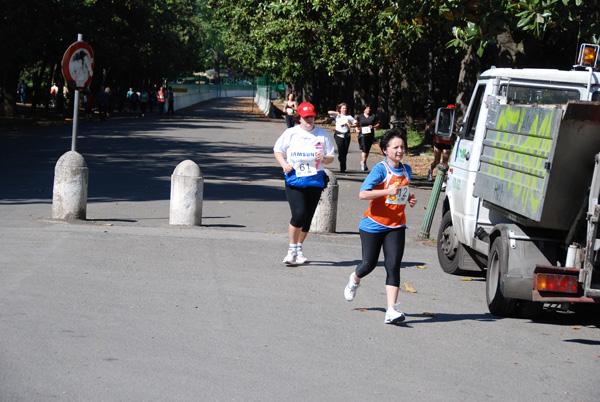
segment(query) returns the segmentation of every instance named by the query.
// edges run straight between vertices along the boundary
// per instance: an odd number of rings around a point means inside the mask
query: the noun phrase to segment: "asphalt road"
[[[81,124],[78,145],[90,171],[87,220],[68,223],[50,220],[54,164],[71,146],[71,126],[9,130],[0,134],[0,401],[400,401],[597,401],[600,390],[600,321],[592,315],[548,311],[537,321],[491,316],[485,304],[484,278],[479,275],[464,278],[443,274],[437,262],[435,242],[417,239],[431,190],[422,176],[412,183],[419,202],[408,214],[407,242],[401,276],[417,293],[401,292],[399,299],[408,319],[400,326],[383,325],[385,303],[384,270],[381,266],[362,282],[354,302],[345,302],[342,289],[361,256],[357,224],[367,205],[356,196],[365,173],[358,171],[359,150],[353,142],[348,165],[357,169],[338,177],[339,201],[337,234],[311,234],[304,247],[311,264],[291,269],[280,264],[286,252],[289,215],[280,169],[272,155],[272,146],[285,127],[284,122],[242,114],[230,99],[185,110],[171,119],[125,117]],[[168,225],[170,177],[178,163],[188,158],[199,164],[205,181],[202,227],[176,227]],[[434,238],[440,219],[437,213],[431,232]]]

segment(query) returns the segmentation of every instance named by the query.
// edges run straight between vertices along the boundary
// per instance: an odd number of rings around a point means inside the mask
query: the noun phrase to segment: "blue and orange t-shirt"
[[[409,184],[412,174],[412,169],[407,165],[401,163],[398,169],[394,169],[388,164],[386,160],[383,161],[374,166],[362,185],[360,191],[378,190],[389,188],[390,186],[397,185],[401,187],[400,192],[397,197],[384,196],[371,200],[370,205],[360,221],[359,228],[367,232],[376,233],[397,229],[405,226],[406,222],[405,209],[408,202],[409,190]]]

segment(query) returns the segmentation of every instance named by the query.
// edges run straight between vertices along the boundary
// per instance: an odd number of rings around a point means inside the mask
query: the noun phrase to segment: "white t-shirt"
[[[334,157],[334,146],[326,130],[316,127],[311,131],[305,131],[298,125],[288,129],[276,141],[273,151],[284,154],[287,161],[294,169],[285,175],[286,184],[295,187],[324,187],[325,183],[324,178],[325,174],[324,169],[325,165],[324,161],[316,161],[316,153],[320,151],[323,155]]]
[[[356,123],[356,120],[351,116],[338,114],[335,118],[336,127],[335,130],[341,133],[345,133],[349,132],[349,128],[348,125],[352,125]]]
[[[299,124],[288,129],[279,137],[274,146],[273,151],[282,153],[285,156],[288,163],[293,166],[297,163],[309,159],[315,160],[314,155],[320,141],[321,143],[323,156],[334,156],[334,145],[329,136],[328,132],[320,127],[316,127],[311,131],[303,130]],[[320,163],[319,170],[323,170],[324,163]]]

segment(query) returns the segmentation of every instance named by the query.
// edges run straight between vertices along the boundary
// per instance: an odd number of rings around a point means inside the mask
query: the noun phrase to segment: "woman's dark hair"
[[[379,141],[380,150],[385,156],[385,151],[387,147],[389,142],[394,138],[399,138],[403,140],[405,152],[407,147],[407,136],[399,127],[395,127],[385,132]]]
[[[364,111],[366,108],[371,108],[372,109],[371,105],[369,104],[365,104],[363,108]]]

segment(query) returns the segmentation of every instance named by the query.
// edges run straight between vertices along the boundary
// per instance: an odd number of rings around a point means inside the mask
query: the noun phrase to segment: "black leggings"
[[[361,151],[367,154],[367,155],[370,153],[371,147],[374,141],[374,135],[360,135],[359,138],[359,144]]]
[[[357,277],[362,278],[366,276],[373,271],[377,264],[381,248],[383,245],[384,257],[384,264],[387,272],[386,285],[399,287],[400,283],[400,267],[403,256],[405,244],[405,228],[399,228],[387,232],[379,233],[370,233],[359,229],[362,247],[362,261],[357,267],[355,272]]]
[[[345,134],[344,138],[339,137],[337,131],[335,131],[334,134],[335,141],[337,145],[338,151],[338,159],[340,163],[340,170],[345,171],[347,167],[346,161],[351,139],[350,133]]]
[[[287,128],[295,127],[294,126],[295,124],[294,119],[294,115],[285,115],[285,120]]]
[[[299,228],[301,227],[303,232],[309,232],[311,222],[318,204],[323,188],[321,187],[312,187],[300,188],[286,185],[286,195],[291,211],[292,215],[290,223],[293,227]]]

